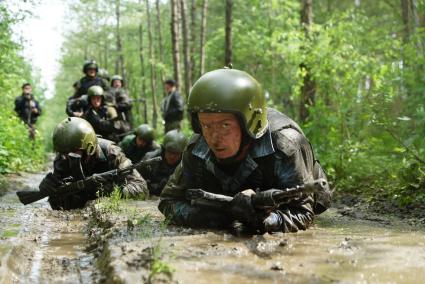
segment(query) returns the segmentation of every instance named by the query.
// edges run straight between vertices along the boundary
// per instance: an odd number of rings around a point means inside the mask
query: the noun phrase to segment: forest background
[[[162,82],[169,78],[177,79],[181,93],[186,97],[192,84],[205,72],[222,67],[231,62],[234,68],[243,70],[253,75],[262,85],[266,93],[268,105],[286,113],[300,123],[337,192],[347,192],[376,200],[384,198],[400,206],[425,203],[425,53],[425,0],[327,0],[323,1],[301,0],[170,0],[97,0],[69,1],[66,20],[72,27],[65,36],[60,64],[55,83],[55,97],[45,101],[41,89],[35,88],[35,96],[42,101],[44,112],[38,124],[39,132],[35,145],[28,140],[26,129],[13,113],[13,102],[23,82],[28,80],[37,86],[39,76],[20,55],[20,46],[12,40],[11,27],[23,17],[14,14],[0,2],[0,149],[0,173],[37,170],[45,163],[45,153],[51,151],[51,132],[56,123],[65,118],[65,101],[73,93],[72,84],[83,75],[81,69],[85,60],[94,59],[112,75],[119,74],[124,77],[131,96],[135,99],[147,99],[146,116],[144,105],[136,102],[133,109],[135,124],[147,122],[162,131],[159,107],[164,93]],[[186,120],[185,131],[189,136],[190,131]]]

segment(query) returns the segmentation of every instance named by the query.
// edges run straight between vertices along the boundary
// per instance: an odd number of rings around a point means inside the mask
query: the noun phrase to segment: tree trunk
[[[159,59],[161,64],[164,64],[164,51],[162,38],[161,19],[160,4],[160,0],[156,0],[156,13],[158,37],[159,53]],[[164,71],[161,67],[160,72],[161,84],[162,86],[165,80]],[[164,92],[163,92],[164,94],[166,93]]]
[[[171,5],[171,34],[172,50],[173,60],[174,80],[176,81],[177,89],[179,88],[180,82],[180,62],[179,39],[179,35],[178,12],[178,0],[172,0],[170,1]]]
[[[155,56],[153,50],[152,30],[151,23],[151,17],[150,13],[149,0],[145,0],[147,18],[148,34],[149,55],[150,61],[151,81],[152,103],[152,109],[153,113],[152,118],[152,126],[155,130],[157,127],[157,123],[158,115],[157,111],[156,92],[156,77],[155,60]]]
[[[191,58],[190,56],[191,68],[191,81],[192,83],[195,79],[195,65],[196,36],[196,0],[192,0],[191,3],[191,19],[190,40],[190,52]]]
[[[225,34],[225,66],[227,66],[232,63],[233,58],[232,51],[232,14],[233,0],[226,0],[226,13]]]
[[[412,15],[413,9],[412,11],[413,5],[412,0],[401,0],[402,16],[403,23],[404,27],[403,39],[404,43],[408,43],[410,39],[411,33],[412,35],[413,23],[412,25],[413,19]]]
[[[311,69],[304,63],[300,63],[301,74],[304,74],[303,80],[303,84],[301,88],[301,93],[300,106],[299,113],[301,122],[305,122],[309,115],[308,106],[312,106],[314,104],[315,98],[316,85],[314,81],[311,77]],[[301,0],[301,11],[300,15],[302,28],[304,29],[305,35],[305,39],[307,42],[310,38],[310,31],[313,20],[312,0]]]
[[[186,0],[181,0],[181,12],[183,36],[184,61],[185,78],[184,83],[185,89],[184,87],[184,91],[187,95],[188,94],[191,84],[191,68],[189,44],[189,35],[187,11],[187,5]]]
[[[145,102],[143,111],[144,123],[148,123],[147,109],[147,105],[146,103],[147,99],[146,86],[145,69],[144,54],[143,33],[142,17],[141,17],[139,25],[139,55],[141,67],[141,90],[140,99],[144,98]],[[139,6],[141,6],[141,0],[139,0]],[[140,103],[140,107],[142,105],[141,101]],[[139,110],[140,114],[143,112]]]
[[[115,67],[115,73],[117,74],[121,73],[122,76],[124,80],[126,79],[124,67],[124,58],[122,49],[122,45],[120,33],[120,0],[115,0],[115,5],[116,25],[116,43],[117,57]]]
[[[203,0],[202,11],[201,29],[200,34],[200,65],[199,76],[203,76],[201,75],[204,74],[205,70],[205,52],[206,36],[207,18],[208,4],[208,0]]]

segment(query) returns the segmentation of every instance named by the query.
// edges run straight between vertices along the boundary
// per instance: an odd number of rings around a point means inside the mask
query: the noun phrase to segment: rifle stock
[[[49,195],[37,190],[38,191],[17,191],[17,195],[21,203],[25,205],[38,201],[46,197],[63,196],[72,195],[85,190],[86,186],[94,181],[94,175],[87,178],[71,182],[65,184],[60,186],[54,194]],[[102,177],[107,180],[112,182],[112,180],[132,172],[135,169],[145,164],[149,164],[157,161],[161,161],[163,159],[160,157],[156,157],[151,159],[139,162],[122,169],[116,169],[101,173],[97,175]]]

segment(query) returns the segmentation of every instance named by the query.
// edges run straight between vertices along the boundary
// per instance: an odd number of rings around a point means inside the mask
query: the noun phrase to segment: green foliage
[[[42,135],[38,130],[36,136],[36,140],[34,144],[28,137],[28,132],[27,128],[14,113],[14,99],[21,94],[21,85],[25,82],[36,83],[33,85],[37,86],[37,82],[31,74],[32,71],[30,65],[19,55],[20,47],[11,39],[11,26],[18,20],[0,3],[0,89],[3,93],[0,97],[0,173],[12,172],[23,170],[35,170],[41,167],[44,162],[44,151]],[[43,99],[36,87],[33,91],[38,101]]]

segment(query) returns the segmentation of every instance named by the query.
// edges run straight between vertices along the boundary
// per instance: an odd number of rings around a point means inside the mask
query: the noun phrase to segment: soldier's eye
[[[223,123],[222,126],[222,128],[226,129],[230,127],[230,124],[228,123]]]
[[[203,129],[209,129],[209,126],[204,124],[202,125],[201,125]]]

